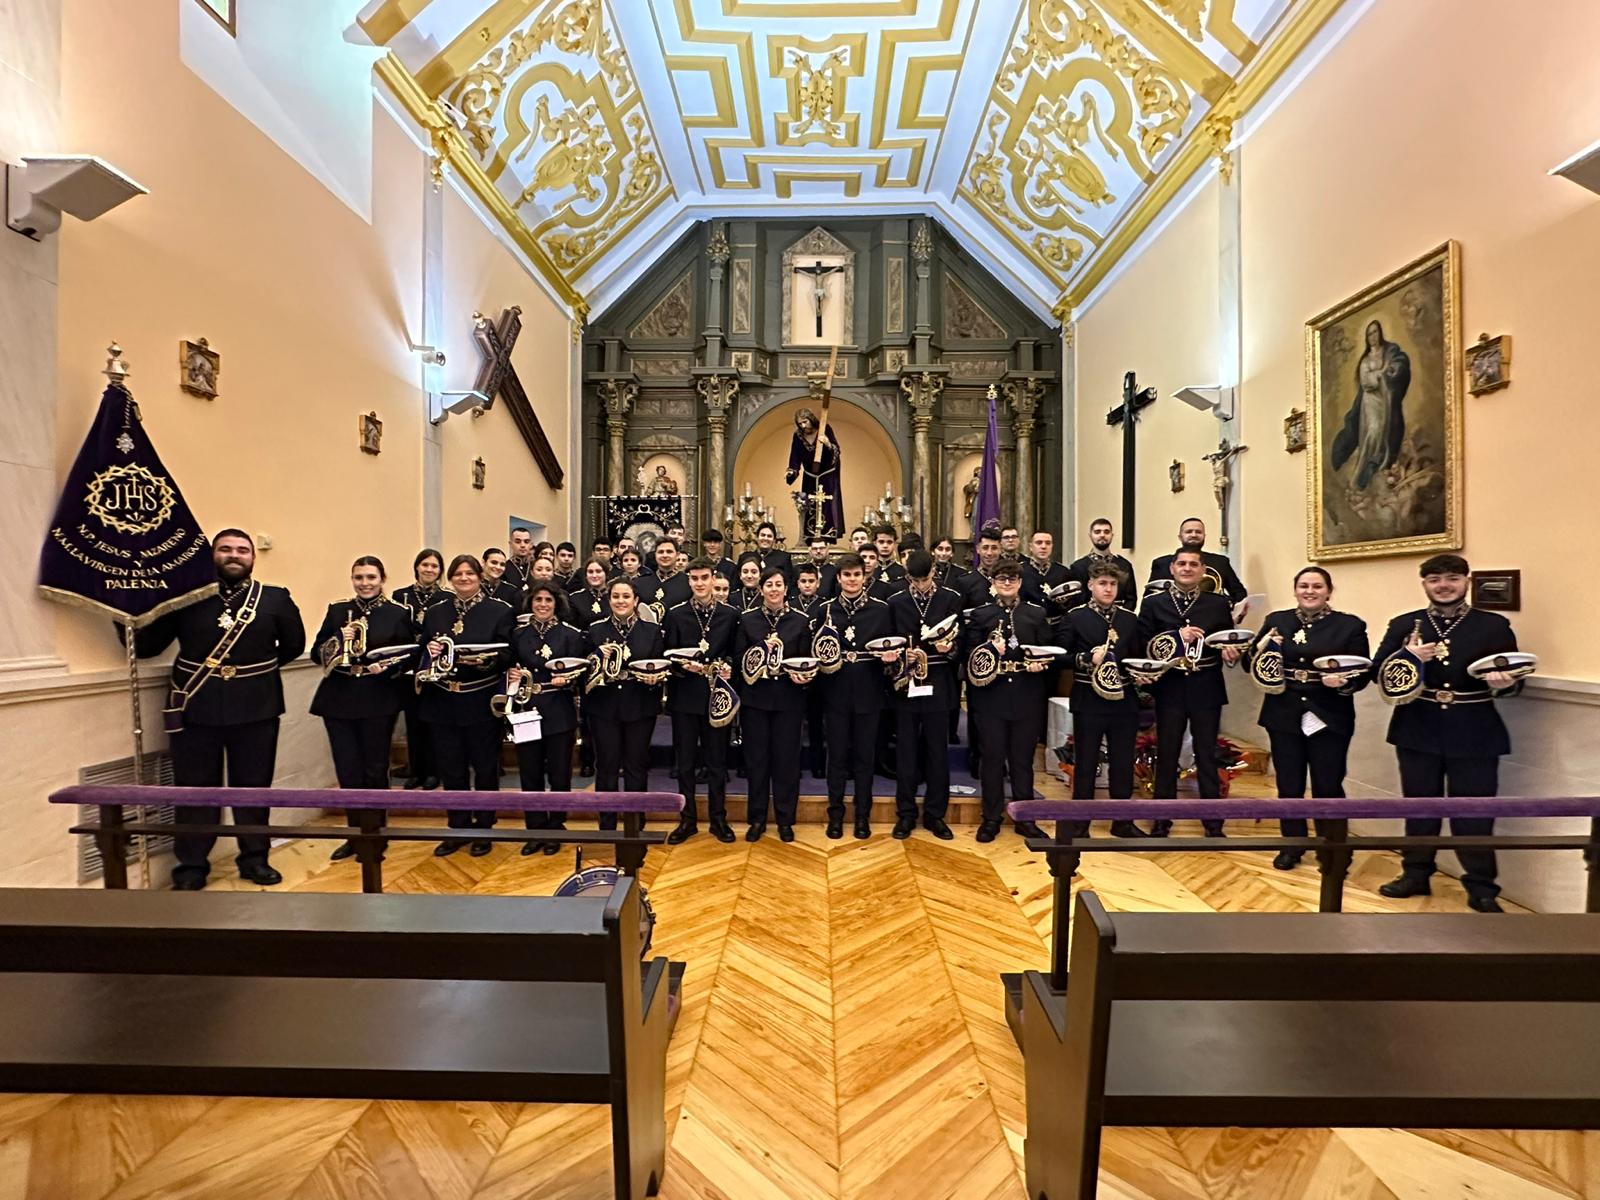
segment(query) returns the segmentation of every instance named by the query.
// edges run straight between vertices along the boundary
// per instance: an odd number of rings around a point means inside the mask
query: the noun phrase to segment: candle
[[[884,497],[886,501],[892,498],[892,485],[886,481]]]
[[[731,504],[726,506],[725,523],[730,524],[733,522],[733,508]]]
[[[743,495],[746,500],[750,499],[752,495],[752,490],[751,485],[747,480],[744,485],[744,490]]]

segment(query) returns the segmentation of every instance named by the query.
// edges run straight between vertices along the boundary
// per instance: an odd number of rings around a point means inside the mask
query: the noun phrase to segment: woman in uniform
[[[414,640],[421,630],[423,617],[429,607],[448,597],[448,588],[443,586],[444,561],[438,549],[426,548],[417,554],[413,562],[414,583],[396,590],[393,600],[409,609],[413,630],[408,640]],[[440,784],[430,728],[420,719],[418,694],[411,688],[403,688],[403,710],[405,714],[408,777],[406,790],[438,788]]]
[[[793,841],[799,791],[802,731],[806,702],[805,687],[781,667],[774,672],[766,667],[769,660],[810,656],[812,633],[810,621],[785,604],[786,582],[780,568],[769,567],[759,578],[760,604],[741,616],[735,643],[736,672],[741,696],[740,716],[745,767],[749,780],[747,841],[758,841],[766,830],[769,792],[782,841]],[[762,664],[759,672],[748,669],[757,662]]]
[[[431,606],[425,614],[419,639],[427,652],[423,667],[442,656],[447,637],[455,645],[488,645],[500,648],[457,655],[452,672],[421,684],[420,716],[432,729],[442,784],[446,790],[498,791],[503,722],[494,712],[490,702],[510,660],[515,618],[511,606],[484,593],[482,564],[471,555],[459,555],[450,561],[448,577],[453,593],[449,600]],[[448,825],[455,829],[489,829],[495,824],[495,809],[455,810],[448,812]],[[464,841],[450,838],[436,846],[435,855],[446,856],[459,850]],[[487,840],[473,840],[469,851],[475,858],[489,853],[493,845]]]
[[[513,690],[528,676],[536,690],[528,707],[539,714],[539,738],[516,743],[521,789],[525,791],[571,792],[572,752],[578,727],[574,691],[582,681],[554,686],[548,664],[561,658],[586,658],[590,648],[583,633],[561,620],[565,597],[554,581],[533,583],[529,596],[530,622],[517,630],[513,640],[514,663],[506,681]],[[562,810],[527,812],[524,820],[528,829],[564,829],[566,813]],[[520,852],[526,856],[541,848],[549,855],[561,849],[557,842],[526,842]]]
[[[595,791],[647,791],[650,740],[662,705],[662,685],[648,685],[633,678],[627,664],[639,660],[662,658],[664,651],[661,625],[640,619],[634,583],[623,576],[611,581],[608,592],[610,613],[587,628],[588,652],[601,656],[602,664],[610,654],[621,666],[615,674],[603,672],[596,686],[586,694],[584,705],[595,756]],[[617,821],[615,814],[601,814],[600,828],[616,829]],[[603,651],[603,646],[621,644],[621,651]]]
[[[370,649],[411,644],[416,637],[409,609],[384,595],[385,569],[379,558],[362,555],[351,565],[352,598],[330,604],[309,654],[326,672],[313,698],[309,711],[324,721],[340,789],[387,789],[389,785],[389,758],[394,727],[404,699],[402,670],[414,664],[412,656],[371,664],[362,655],[349,653],[349,647],[360,645]],[[354,844],[346,840],[330,855],[335,862],[355,854]],[[349,811],[346,820],[356,826],[354,811]]]

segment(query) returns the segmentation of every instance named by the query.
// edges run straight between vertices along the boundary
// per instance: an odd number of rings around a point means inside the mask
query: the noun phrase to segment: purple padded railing
[[[50,803],[98,806],[228,806],[238,803],[275,808],[330,809],[379,809],[393,812],[498,808],[513,811],[575,810],[589,812],[676,815],[683,809],[683,796],[672,792],[407,791],[379,789],[252,789],[115,785],[72,785],[51,793]]]
[[[1287,799],[1260,797],[1220,799],[1170,799],[1128,800],[1054,799],[1011,802],[1006,809],[1015,821],[1231,819],[1266,819],[1299,818],[1337,820],[1397,818],[1499,817],[1600,817],[1600,797],[1471,797]]]

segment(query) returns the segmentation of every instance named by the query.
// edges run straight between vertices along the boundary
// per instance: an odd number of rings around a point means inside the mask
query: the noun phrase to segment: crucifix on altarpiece
[[[825,280],[826,276],[846,269],[841,265],[827,265],[818,259],[812,266],[796,266],[792,269],[797,273],[805,274],[812,277],[812,293],[815,317],[815,333],[818,338],[824,337],[824,306],[828,293]]]
[[[1129,550],[1134,547],[1135,525],[1135,429],[1138,413],[1157,399],[1155,386],[1138,389],[1135,371],[1125,373],[1122,404],[1108,412],[1106,419],[1108,426],[1122,425],[1123,434],[1123,491],[1122,514],[1122,547]]]

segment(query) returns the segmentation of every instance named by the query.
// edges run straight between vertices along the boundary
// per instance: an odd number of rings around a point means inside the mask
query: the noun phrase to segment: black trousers
[[[496,719],[469,725],[431,724],[441,783],[445,790],[499,791],[500,779],[500,749],[503,738],[501,721]],[[493,808],[485,810],[450,810],[447,815],[448,827],[456,829],[487,829],[495,826],[496,812]]]
[[[692,821],[697,820],[696,793],[696,769],[702,763],[707,771],[708,817],[714,821],[726,821],[727,753],[730,727],[713,728],[706,714],[671,712],[671,722],[677,784],[684,799],[683,818]]]
[[[825,709],[820,688],[808,688],[806,696],[806,758],[807,766],[814,776],[821,777],[827,773],[828,751],[826,733]]]
[[[1297,732],[1268,731],[1269,740],[1279,799],[1304,798],[1308,774],[1313,799],[1344,798],[1344,781],[1350,737],[1326,728],[1312,736]],[[1305,819],[1287,818],[1279,821],[1282,836],[1303,837],[1308,833],[1308,823]]]
[[[280,719],[273,717],[265,720],[225,726],[189,725],[170,738],[176,786],[248,788],[269,788],[273,780]],[[175,866],[172,879],[191,877],[205,880],[209,870],[209,854],[217,839],[212,835],[174,833]],[[239,836],[237,861],[240,866],[266,864],[271,840],[264,835]],[[180,806],[175,809],[175,824],[215,824],[221,820],[221,806]],[[266,826],[270,819],[269,807],[230,805],[235,823]]]
[[[1451,757],[1396,747],[1403,796],[1410,797],[1455,796],[1466,797],[1492,796],[1498,794],[1498,756]],[[1459,850],[1455,852],[1463,869],[1462,882],[1470,896],[1498,896],[1496,853],[1492,850]],[[1426,880],[1435,870],[1436,850],[1414,849],[1402,852],[1403,872],[1409,876]],[[1486,836],[1493,834],[1494,818],[1450,818],[1451,835]],[[1406,836],[1432,836],[1441,833],[1442,821],[1436,818],[1406,819]]]
[[[776,823],[781,826],[795,824],[798,806],[801,733],[804,714],[801,709],[775,711],[754,709],[746,705],[741,708],[740,716],[749,782],[747,820],[749,824],[766,823],[770,795]]]
[[[595,792],[631,791],[636,792],[648,790],[649,747],[655,723],[654,716],[632,721],[618,721],[598,717],[591,722],[590,732],[594,745],[595,767]],[[617,828],[617,814],[600,815],[598,828],[612,830]]]
[[[577,733],[576,728],[563,732],[543,735],[539,740],[520,743],[516,746],[521,790],[527,792],[551,791],[570,792],[572,781],[572,752]],[[566,813],[563,809],[525,812],[525,827],[531,829],[564,827]]]
[[[389,756],[397,714],[350,719],[323,717],[339,787],[343,789],[387,789],[389,785]],[[358,823],[355,810],[347,810],[347,824],[355,827]],[[376,810],[377,819],[381,824],[384,818],[384,810]]]
[[[847,782],[853,781],[853,800],[855,816],[860,820],[871,815],[873,781],[878,752],[881,712],[856,713],[830,708],[826,712],[826,736],[829,749],[827,770],[828,800],[827,812],[830,820],[842,820],[845,809],[844,799]]]
[[[419,713],[420,697],[413,695],[407,697],[404,705],[408,772],[410,779],[419,780],[429,778],[437,778],[439,774],[432,726],[422,720]]]
[[[944,819],[948,812],[950,779],[949,762],[950,726],[947,712],[900,707],[895,714],[897,757],[895,805],[897,819],[913,819],[917,818],[917,792],[919,778],[926,783],[923,806],[923,819]]]
[[[1220,798],[1220,780],[1216,752],[1216,744],[1220,729],[1220,708],[1190,710],[1170,707],[1156,709],[1157,753],[1154,783],[1154,798],[1176,798],[1179,762],[1185,726],[1190,733],[1193,747],[1197,788],[1201,799]],[[1208,833],[1222,829],[1222,821],[1203,821],[1203,826]]]
[[[1133,766],[1139,716],[1136,711],[1109,713],[1087,712],[1073,714],[1074,768],[1073,795],[1077,800],[1094,798],[1101,744],[1105,744],[1107,755],[1108,799],[1131,799],[1134,784]]]
[[[1010,779],[1012,800],[1033,800],[1033,758],[1039,735],[1037,716],[1009,719],[980,713],[975,720],[977,744],[981,754],[982,818],[985,823],[1000,823],[1005,815],[1005,780]]]

